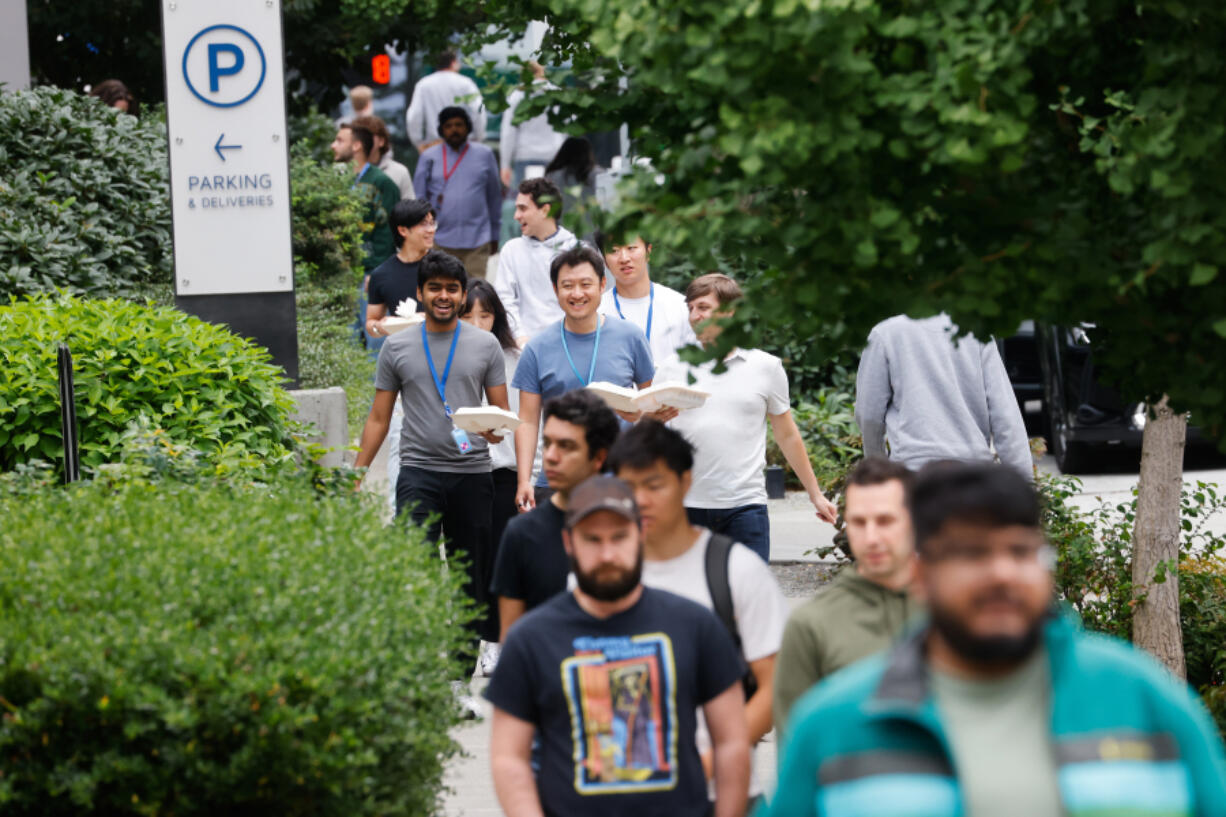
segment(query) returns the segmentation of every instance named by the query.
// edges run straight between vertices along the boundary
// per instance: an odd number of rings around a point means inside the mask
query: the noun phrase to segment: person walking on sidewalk
[[[748,745],[752,748],[772,730],[772,679],[789,607],[768,565],[746,547],[688,522],[684,501],[691,479],[693,448],[681,434],[657,422],[644,419],[622,435],[609,453],[609,471],[632,487],[644,527],[643,584],[685,597],[716,613],[724,621],[750,670],[746,678]],[[708,776],[712,768],[706,724],[700,719],[698,742]],[[751,776],[749,797],[757,799],[763,791],[756,776]]]
[[[546,402],[544,409],[542,469],[552,495],[533,509],[509,521],[499,546],[490,593],[496,597],[501,624],[501,641],[512,624],[524,614],[565,590],[569,566],[562,543],[563,522],[570,492],[575,486],[601,471],[620,430],[618,419],[599,396],[584,390],[574,390]]]
[[[483,395],[489,404],[509,411],[504,355],[496,337],[457,320],[465,301],[467,278],[462,263],[443,253],[431,251],[420,261],[418,295],[426,316],[419,329],[409,328],[391,336],[380,352],[375,379],[375,399],[363,430],[355,467],[368,467],[385,438],[398,393],[404,413],[400,455],[400,472],[396,483],[397,515],[408,509],[412,524],[426,528],[428,541],[435,543],[444,535],[447,556],[466,562],[465,593],[478,605],[488,605],[486,586],[480,577],[489,573],[484,563],[492,559],[491,518],[493,491],[488,445],[502,441],[490,432],[471,438],[453,423],[455,409],[481,406]],[[466,646],[475,660],[480,639],[498,640],[489,615],[471,622],[472,642]]]
[[[541,405],[543,401],[595,382],[609,382],[619,386],[645,388],[650,385],[654,372],[650,350],[641,331],[628,321],[606,319],[598,314],[603,278],[604,263],[598,252],[590,246],[578,244],[554,257],[550,267],[551,284],[565,317],[542,330],[525,348],[512,385],[520,391],[520,425],[515,431],[519,482],[517,502],[522,512],[545,500],[550,492],[543,472],[534,486],[531,479],[532,465],[538,437]]]
[[[520,619],[509,631],[497,669],[485,693],[494,710],[490,747],[493,781],[500,806],[508,817],[663,815],[679,817],[741,817],[745,810],[749,767],[748,741],[741,682],[745,667],[728,633],[710,612],[694,602],[641,584],[643,545],[638,511],[630,487],[610,476],[596,476],[579,485],[571,494],[562,538],[578,585],[572,593],[561,594]],[[712,811],[696,741],[696,713],[701,707],[711,731],[716,800]],[[532,746],[540,738],[539,772],[533,773]]]
[[[418,80],[414,87],[410,103],[406,111],[406,131],[409,139],[420,155],[440,142],[437,135],[432,130],[442,109],[459,105],[469,113],[474,141],[484,142],[486,135],[486,111],[479,88],[472,79],[460,73],[460,61],[456,52],[449,49],[439,53],[434,59],[434,71]]]
[[[881,458],[868,458],[858,463],[846,479],[844,519],[853,563],[844,567],[829,586],[812,599],[792,611],[784,631],[775,674],[774,723],[782,731],[795,701],[823,678],[856,661],[892,646],[919,607],[908,593],[914,572],[914,548],[907,502],[913,474],[901,464]]]
[[[657,382],[686,382],[693,376],[695,387],[711,394],[703,406],[683,412],[670,423],[696,447],[693,481],[686,503],[691,522],[739,541],[769,562],[770,530],[765,481],[767,430],[768,423],[780,450],[807,492],[818,518],[833,525],[838,510],[824,495],[814,474],[804,440],[791,413],[788,379],[780,359],[761,350],[735,348],[724,358],[725,372],[714,374],[715,362],[692,367],[674,355],[658,365]],[[714,345],[721,329],[718,320],[732,315],[735,303],[742,295],[740,287],[727,275],[715,273],[696,278],[687,288],[685,299],[689,318],[703,347]]]
[[[550,264],[559,253],[576,245],[577,241],[572,233],[559,225],[562,209],[561,193],[553,183],[543,178],[533,178],[520,183],[516,197],[514,218],[520,227],[522,235],[507,242],[500,251],[495,286],[509,315],[512,331],[522,347],[544,328],[563,318],[564,314],[550,278]]]
[[[777,791],[768,813],[773,816],[904,814],[1030,817],[1037,815],[1177,815],[1219,817],[1226,812],[1226,761],[1220,736],[1195,693],[1148,655],[1126,643],[1082,631],[1070,616],[1053,606],[1053,553],[1043,536],[1040,504],[1030,481],[1017,470],[996,464],[939,462],[918,473],[909,500],[917,554],[915,588],[928,607],[930,620],[891,650],[838,671],[802,697],[796,705],[783,743]]]
[[[876,325],[871,332],[857,372],[855,418],[861,429],[865,456],[888,456],[915,471],[930,462],[947,459],[990,462],[996,459],[1032,479],[1034,464],[1020,408],[995,342],[981,342],[970,336],[958,337],[959,331],[946,314],[918,320],[900,314]]]
[[[600,306],[601,314],[630,321],[642,330],[650,345],[654,359],[658,364],[680,349],[697,341],[690,323],[685,299],[679,292],[651,281],[649,263],[652,247],[637,235],[631,242],[617,244],[607,235],[597,232],[596,239],[614,279],[614,286],[604,293]]]
[[[443,109],[439,114],[438,131],[443,140],[422,153],[419,158],[414,177],[414,189],[436,207],[438,224],[436,242],[439,249],[461,259],[471,279],[485,279],[489,256],[496,251],[500,231],[502,193],[496,160],[491,149],[477,141],[471,141],[472,119],[464,107],[452,106]]]

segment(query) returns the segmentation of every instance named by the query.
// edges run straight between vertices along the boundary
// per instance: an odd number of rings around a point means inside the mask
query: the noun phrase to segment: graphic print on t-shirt
[[[562,662],[563,687],[568,702],[574,738],[575,790],[584,795],[617,794],[675,789],[678,779],[674,659],[671,641],[664,632],[624,637],[583,637],[573,640],[574,656]]]

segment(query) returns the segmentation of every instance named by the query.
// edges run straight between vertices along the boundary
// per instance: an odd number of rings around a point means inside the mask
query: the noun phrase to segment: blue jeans
[[[767,504],[754,504],[725,509],[686,508],[687,516],[691,524],[708,528],[714,533],[721,533],[750,548],[764,560],[769,563],[770,538],[770,527]]]

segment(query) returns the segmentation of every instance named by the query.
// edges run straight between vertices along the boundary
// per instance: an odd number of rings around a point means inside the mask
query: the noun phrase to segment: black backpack
[[[705,574],[715,613],[732,637],[738,652],[742,652],[742,642],[735,619],[733,602],[729,580],[729,559],[732,548],[735,543],[733,539],[722,534],[712,533],[707,548],[705,562]],[[746,701],[758,690],[758,683],[751,669],[747,670],[742,682]]]

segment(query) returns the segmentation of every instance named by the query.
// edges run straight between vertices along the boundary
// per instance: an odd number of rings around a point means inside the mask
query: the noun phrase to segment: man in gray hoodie
[[[934,460],[991,461],[997,459],[1032,479],[1033,463],[1023,418],[995,343],[983,343],[968,335],[958,338],[959,331],[946,314],[918,320],[901,315],[882,321],[872,330],[858,370],[855,416],[861,430],[865,457],[887,456],[915,471]]]

